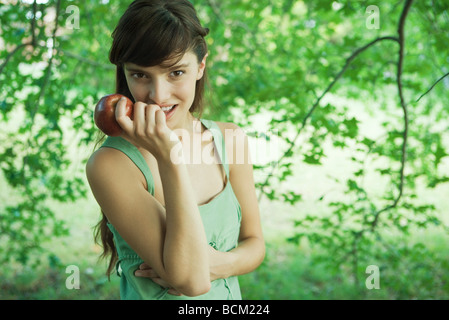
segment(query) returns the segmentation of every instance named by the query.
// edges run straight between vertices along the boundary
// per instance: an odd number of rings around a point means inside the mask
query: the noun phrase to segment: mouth
[[[165,113],[166,119],[167,121],[172,116],[176,109],[178,105],[176,105],[178,104],[167,107],[163,107],[161,108],[164,113]]]

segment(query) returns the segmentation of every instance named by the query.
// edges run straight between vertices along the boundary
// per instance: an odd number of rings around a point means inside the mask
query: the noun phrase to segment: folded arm
[[[119,108],[117,120],[125,131],[124,138],[151,152],[157,160],[164,193],[165,209],[146,189],[143,175],[125,154],[117,150],[109,148],[100,148],[88,161],[86,169],[87,177],[93,193],[103,212],[122,237],[141,258],[165,281],[182,294],[194,296],[206,293],[210,288],[208,249],[204,228],[185,164],[181,161],[173,161],[170,151],[177,142],[170,139],[170,131],[165,124],[165,116],[159,107],[138,103],[134,104],[134,121],[122,116]],[[178,160],[184,159],[181,154]]]
[[[230,182],[241,208],[242,216],[238,246],[228,252],[220,252],[209,247],[209,253],[211,276],[214,279],[245,274],[255,270],[263,261],[265,254],[265,245],[261,226],[259,208],[255,188],[252,163],[250,158],[247,137],[243,130],[231,123],[221,123],[219,125],[226,139],[226,147],[229,160]]]

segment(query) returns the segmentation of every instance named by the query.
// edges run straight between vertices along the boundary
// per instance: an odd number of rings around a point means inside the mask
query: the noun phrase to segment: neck
[[[200,120],[196,118],[189,112],[182,123],[174,128],[171,128],[174,132],[178,134],[178,137],[184,136],[187,135],[190,137],[192,137],[198,134],[200,134],[204,132],[204,128]]]

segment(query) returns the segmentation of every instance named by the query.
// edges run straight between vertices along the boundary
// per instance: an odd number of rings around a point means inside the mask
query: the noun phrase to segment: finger
[[[160,128],[165,128],[166,126],[166,117],[164,112],[163,113],[162,109],[161,109],[157,111],[155,115],[155,124],[156,126],[160,126]]]
[[[133,127],[133,122],[126,114],[126,98],[122,98],[116,103],[115,114],[116,120],[120,127],[126,131],[130,131]]]
[[[138,277],[151,278],[151,279],[155,278],[159,278],[159,277],[156,272],[152,269],[148,269],[140,270],[139,269],[134,272],[134,275]]]
[[[167,292],[172,295],[180,296],[182,295],[180,292],[173,288],[166,282],[160,278],[154,278],[151,280],[160,286],[164,288],[169,288],[169,290]]]
[[[171,285],[167,282],[158,277],[154,277],[156,278],[151,278],[151,280],[160,286],[164,288],[171,288]]]
[[[182,294],[180,292],[173,288],[170,288],[167,292],[172,295],[178,296],[182,296]]]
[[[151,128],[154,128],[156,124],[155,114],[161,109],[158,105],[150,104],[146,106],[146,120],[147,124],[145,124]]]
[[[134,111],[133,115],[134,119],[134,130],[137,132],[143,131],[145,129],[146,125],[146,119],[145,115],[146,113],[145,108],[146,110],[146,104],[141,102],[136,102],[134,105]]]
[[[147,264],[145,262],[143,263],[139,266],[140,271],[141,270],[150,269],[152,268]]]

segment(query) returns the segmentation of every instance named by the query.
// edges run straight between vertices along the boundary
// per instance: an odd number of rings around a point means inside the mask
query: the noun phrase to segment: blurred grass
[[[285,240],[287,233],[276,231],[276,225],[264,223],[267,246],[266,260],[255,272],[239,277],[243,298],[248,300],[259,299],[277,299],[281,300],[298,299],[449,299],[449,253],[447,249],[448,235],[439,229],[417,230],[413,232],[411,237],[401,239],[394,235],[389,236],[405,246],[413,247],[414,242],[424,243],[427,249],[423,251],[407,251],[396,252],[400,257],[388,256],[392,252],[383,254],[384,261],[376,260],[374,264],[380,265],[380,289],[368,290],[364,284],[367,276],[362,265],[358,276],[360,283],[357,287],[348,270],[343,269],[338,273],[332,273],[322,264],[318,263],[319,250],[306,243],[295,245]],[[36,269],[13,264],[9,270],[2,268],[0,272],[0,299],[87,299],[91,300],[104,299],[119,299],[119,278],[114,274],[109,282],[104,274],[106,261],[98,262],[100,248],[93,243],[92,228],[99,216],[98,208],[91,196],[81,200],[74,204],[53,204],[54,208],[70,228],[70,236],[56,240],[44,245],[49,250],[55,254],[47,257]],[[76,265],[80,271],[80,289],[67,289],[65,283],[70,274],[65,272],[68,265]],[[396,259],[395,266],[391,266],[392,259]],[[288,230],[286,222],[283,230]],[[271,208],[276,203],[270,203]]]
[[[333,272],[328,269],[325,264],[319,263],[319,249],[313,249],[295,245],[284,241],[274,241],[267,243],[267,257],[262,266],[256,271],[250,274],[239,277],[244,299],[272,299],[276,300],[301,299],[337,300],[356,299],[387,299],[391,300],[416,299],[449,299],[449,293],[449,254],[447,247],[449,237],[441,231],[429,230],[422,242],[424,246],[416,246],[411,242],[407,243],[395,238],[399,245],[400,251],[392,252],[382,252],[381,246],[373,248],[372,262],[368,264],[361,263],[357,276],[359,284],[356,284],[349,269],[341,268],[339,272]],[[364,283],[370,274],[365,273],[366,267],[371,264],[378,265],[380,269],[380,288],[369,290]]]

